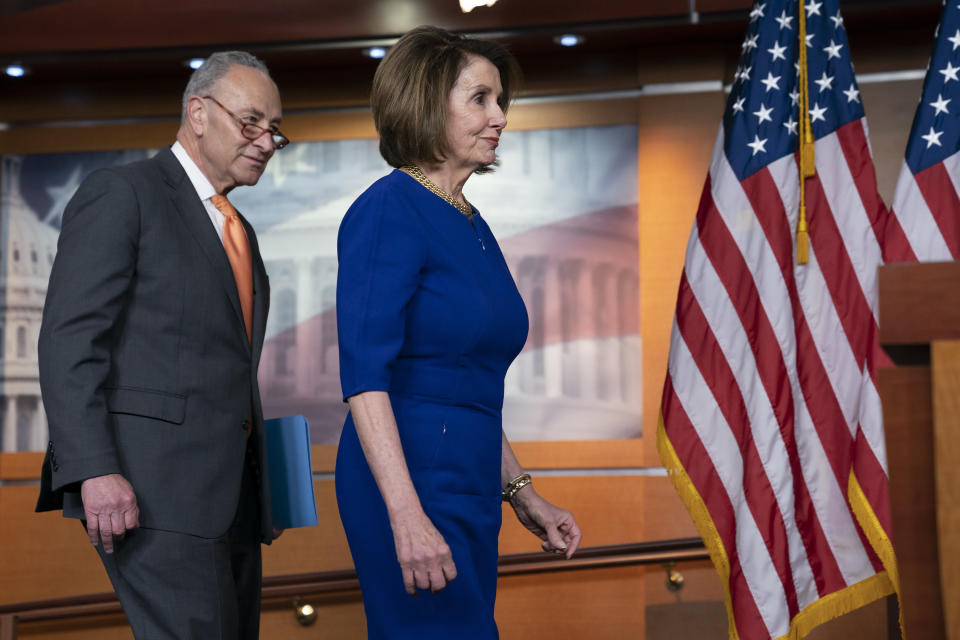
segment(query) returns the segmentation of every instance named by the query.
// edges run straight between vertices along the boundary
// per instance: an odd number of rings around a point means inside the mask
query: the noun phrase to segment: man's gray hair
[[[184,91],[182,101],[181,122],[186,120],[187,105],[190,97],[194,95],[201,96],[209,92],[210,88],[221,78],[226,74],[231,66],[238,65],[246,66],[259,70],[269,77],[269,72],[265,64],[259,59],[250,53],[242,51],[224,51],[211,54],[198,69],[192,73]]]

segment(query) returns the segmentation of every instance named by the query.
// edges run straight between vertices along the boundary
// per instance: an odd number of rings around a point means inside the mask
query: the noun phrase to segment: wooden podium
[[[882,399],[887,448],[894,543],[898,561],[906,639],[960,640],[960,262],[885,265],[879,269],[879,331],[881,344],[898,366],[879,371],[879,391]]]

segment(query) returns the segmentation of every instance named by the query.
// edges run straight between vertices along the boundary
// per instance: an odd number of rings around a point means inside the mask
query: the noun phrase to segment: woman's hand
[[[369,391],[351,396],[348,400],[360,442],[387,509],[394,537],[396,553],[402,572],[405,589],[411,595],[416,595],[417,588],[439,592],[458,575],[450,549],[443,537],[424,512],[406,464],[392,407],[387,392]]]
[[[417,589],[427,589],[435,593],[441,590],[456,577],[457,573],[450,549],[443,537],[423,511],[418,509],[405,514],[391,517],[391,523],[397,555],[401,568],[405,588],[408,594],[416,596]]]
[[[544,551],[564,554],[569,560],[578,547],[582,536],[574,517],[570,512],[552,505],[536,493],[531,484],[518,491],[510,502],[520,522],[543,541],[542,546]]]

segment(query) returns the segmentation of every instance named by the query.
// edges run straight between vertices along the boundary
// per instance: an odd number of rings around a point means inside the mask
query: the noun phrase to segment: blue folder
[[[270,419],[264,421],[273,521],[275,527],[283,529],[316,525],[318,521],[314,491],[309,426],[305,417],[300,415]]]

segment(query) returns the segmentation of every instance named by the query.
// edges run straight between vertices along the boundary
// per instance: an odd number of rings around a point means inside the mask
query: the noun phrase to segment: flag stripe
[[[818,562],[817,574],[824,577],[825,584],[818,586],[821,591],[831,592],[859,579],[859,569],[867,557],[862,554],[839,554],[836,548],[846,546],[843,541],[855,535],[856,525],[845,507],[845,490],[848,470],[843,450],[835,447],[827,451],[818,434],[818,424],[843,425],[845,420],[821,363],[800,305],[794,273],[791,232],[793,222],[787,216],[784,201],[795,203],[798,196],[796,184],[797,164],[791,156],[772,163],[769,167],[744,181],[744,188],[773,251],[779,255],[777,259],[794,317],[794,346],[783,350],[794,355],[800,375],[791,368],[791,384],[797,409],[797,427],[795,435],[805,481],[808,487],[815,487],[811,494],[827,543],[817,542],[814,549],[816,556],[811,558],[811,563]],[[819,460],[829,460],[829,466],[815,464]],[[793,179],[793,191],[785,187]],[[827,393],[833,401],[825,403]],[[808,267],[796,267],[801,273]]]
[[[702,500],[709,506],[712,519],[726,552],[729,568],[728,588],[731,595],[731,605],[734,611],[737,631],[741,639],[768,638],[769,634],[747,584],[735,542],[736,530],[734,511],[728,494],[722,490],[723,484],[714,465],[702,464],[709,456],[675,392],[671,378],[667,377],[664,388],[663,414],[665,423],[669,420],[675,441],[679,446],[676,452]]]
[[[946,185],[952,185],[950,172],[946,169],[946,161],[934,165],[913,175],[917,187],[933,218],[946,245],[951,259],[956,261],[960,256],[960,199],[955,188],[942,188]]]
[[[729,556],[733,550],[739,559],[742,577],[746,590],[733,593],[734,602],[739,598],[753,600],[768,635],[759,637],[775,637],[789,619],[789,612],[782,581],[773,566],[768,543],[759,530],[744,487],[744,479],[751,476],[747,473],[739,444],[725,419],[707,379],[701,374],[679,329],[676,325],[671,344],[672,362],[678,364],[673,379],[673,387],[680,405],[692,424],[697,438],[702,445],[713,468],[732,507],[732,540],[723,540]],[[724,424],[727,428],[706,431],[703,427],[705,418],[709,418],[708,424]],[[693,296],[687,296],[685,307],[688,311],[699,308]],[[713,518],[714,503],[708,503]],[[697,464],[690,460],[687,469]]]
[[[944,159],[943,163],[946,170],[946,173],[954,192],[960,192],[960,150]],[[960,211],[955,210],[955,214],[960,215]],[[958,5],[958,9],[960,9],[960,5]]]
[[[892,242],[890,232],[900,228],[908,240],[912,256],[902,251],[892,255],[893,259],[919,259],[927,261],[951,260],[952,256],[938,225],[907,163],[903,162],[895,193],[891,219],[888,223],[887,241]]]
[[[886,471],[879,463],[873,451],[862,437],[858,437],[855,447],[853,469],[858,478],[861,488],[871,504],[875,505],[874,512],[887,535],[892,538],[892,526],[891,513],[889,505],[889,488],[887,483],[880,481],[886,477]]]
[[[766,394],[759,391],[750,395],[775,415],[752,412],[751,423],[759,449],[774,453],[767,466],[776,489],[780,509],[789,530],[799,532],[799,537],[790,535],[790,560],[801,605],[817,599],[819,589],[824,586],[822,576],[813,574],[808,559],[820,528],[810,504],[810,495],[802,478],[794,431],[795,411],[792,388],[796,380],[790,376],[783,357],[784,352],[793,353],[790,302],[774,255],[763,233],[752,232],[757,224],[750,202],[721,154],[711,173],[705,190],[715,185],[726,185],[727,189],[714,189],[716,208],[703,207],[698,215],[699,236],[736,310],[739,321],[728,325],[744,336],[743,342],[749,341],[749,351],[738,351],[731,340],[720,339],[729,358],[740,361],[742,368],[747,361],[746,355],[752,354],[754,372]],[[796,511],[812,515],[814,522],[802,527],[796,521]],[[702,289],[715,295],[721,292],[708,281]],[[743,332],[744,326],[753,326],[754,332]],[[768,430],[766,425],[777,425],[779,430]],[[751,383],[741,382],[741,389]],[[724,211],[739,213],[728,216]],[[779,335],[773,327],[780,327]]]
[[[861,532],[850,514],[846,491],[854,435],[857,428],[857,421],[850,422],[852,413],[859,404],[859,373],[854,365],[849,347],[842,339],[843,331],[835,309],[829,304],[821,304],[816,326],[810,327],[810,321],[805,321],[798,336],[798,351],[805,356],[797,361],[798,373],[804,387],[804,392],[824,453],[832,468],[840,493],[833,496],[842,498],[830,515],[839,535],[831,538],[831,545],[840,552],[835,556],[849,585],[864,577],[863,568],[870,566],[868,553],[855,539],[862,539]],[[810,262],[798,277],[798,300],[829,300],[816,255],[811,248]],[[817,458],[804,459],[805,466],[817,464]],[[798,313],[805,314],[806,303],[798,306]]]
[[[872,547],[868,538],[862,528],[858,526],[857,531],[859,541],[856,546],[865,550],[867,554],[867,562],[863,563],[861,568],[863,576],[869,576],[879,572],[883,569],[883,564],[877,554]],[[849,496],[847,497],[848,510],[852,511],[852,507]]]
[[[891,210],[891,215],[888,216],[884,231],[884,252],[883,257],[885,262],[912,261],[916,261],[917,257],[908,239],[905,231],[896,215]]]
[[[842,251],[843,271],[839,271],[848,294],[852,295],[850,312],[857,313],[858,329],[864,328],[863,309],[868,309],[876,322],[877,304],[872,293],[876,291],[877,266],[881,260],[881,252],[870,220],[863,202],[860,198],[856,180],[859,176],[853,172],[847,161],[840,139],[839,131],[823,137],[816,142],[818,180],[814,181],[814,185],[819,184],[830,208],[830,216],[825,216],[836,229],[842,243],[836,247]],[[869,337],[862,334],[850,333],[848,328],[848,332],[860,363],[868,351]],[[855,122],[846,125],[840,129],[859,126]],[[849,279],[847,271],[852,272],[856,279]],[[819,252],[823,260],[823,247]],[[859,142],[860,146],[865,147],[865,142]]]
[[[678,303],[684,304],[686,311],[677,321],[678,330],[693,362],[692,368],[710,373],[704,377],[705,392],[709,393],[720,414],[713,419],[722,419],[728,427],[724,435],[732,437],[741,456],[742,471],[734,484],[732,478],[727,490],[732,496],[741,495],[748,511],[738,511],[738,531],[763,527],[757,534],[762,536],[768,556],[766,562],[774,567],[786,605],[777,617],[780,621],[787,620],[798,610],[791,568],[786,560],[788,551],[787,535],[781,513],[777,508],[777,500],[756,444],[750,434],[750,416],[741,394],[736,391],[738,387],[735,376],[722,352],[723,338],[715,335],[702,312],[700,302],[691,289],[688,277],[682,276]],[[753,579],[764,584],[764,592],[774,588],[770,583],[768,566],[764,565],[759,573],[752,575]],[[720,458],[719,463],[725,465],[730,464],[726,458]],[[703,280],[707,268],[700,271],[699,278]],[[750,567],[745,567],[750,582]]]
[[[810,216],[811,242],[817,247],[822,264],[828,255],[837,262],[825,265],[824,274],[833,291],[842,297],[842,301],[833,300],[842,317],[850,317],[850,322],[844,324],[847,336],[860,364],[866,356],[870,346],[867,320],[872,317],[876,322],[876,268],[881,259],[881,253],[864,207],[855,190],[855,178],[845,160],[838,136],[835,132],[816,141],[818,179],[808,181],[808,198],[824,198],[827,202],[809,205],[814,213]],[[817,217],[822,220],[822,230],[815,227]],[[817,239],[821,239],[821,244],[815,245]]]
[[[892,530],[883,523],[889,524],[889,497],[886,480],[887,476],[886,442],[882,427],[882,409],[881,400],[876,385],[876,369],[871,376],[871,368],[865,364],[862,376],[861,415],[851,463],[852,468],[859,462],[870,489],[863,489],[888,537],[892,539]],[[883,564],[864,534],[861,530],[864,547],[869,553],[871,563],[877,573],[883,569]]]
[[[862,393],[861,410],[859,422],[860,426],[858,437],[862,436],[872,451],[885,476],[887,472],[886,444],[883,429],[882,402],[874,379],[870,374],[870,367],[866,365],[862,374]]]
[[[879,261],[879,247],[883,240],[886,221],[888,214],[878,191],[876,177],[869,145],[865,118],[861,118],[837,129],[836,133],[843,156],[852,175],[859,196],[858,200],[862,205],[872,227],[877,248],[871,257]]]
[[[864,298],[836,225],[822,191],[814,180],[808,191],[820,212],[809,217],[811,239],[810,266],[797,272],[798,294],[819,354],[840,404],[852,439],[857,429],[861,365],[867,354],[858,354],[852,343],[864,343],[871,338],[870,328],[873,316]]]

